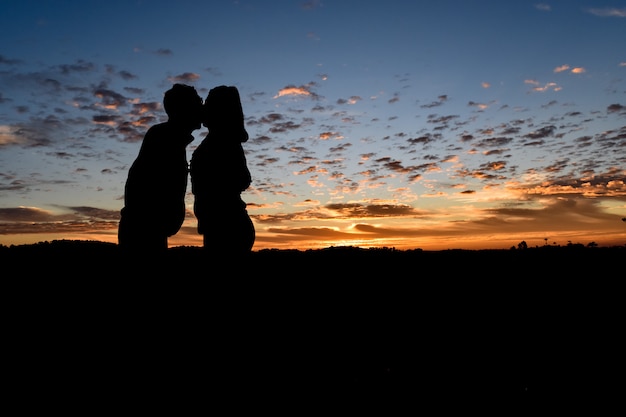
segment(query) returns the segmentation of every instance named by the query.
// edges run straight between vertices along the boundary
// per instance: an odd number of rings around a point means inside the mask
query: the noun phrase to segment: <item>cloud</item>
[[[280,97],[286,96],[305,97],[309,97],[314,99],[318,98],[316,94],[311,90],[313,83],[309,83],[311,84],[301,86],[289,85],[279,90],[277,94],[272,98],[276,99]]]
[[[610,8],[593,8],[587,9],[587,12],[596,16],[603,17],[619,17],[623,18],[626,17],[626,8]]]
[[[99,88],[94,91],[94,95],[101,100],[101,104],[97,104],[97,105],[113,110],[125,105],[127,102],[127,98],[121,94],[107,89]]]
[[[388,101],[389,104],[392,104],[400,101],[400,99],[398,93],[394,93],[394,97],[393,97],[390,99]]]
[[[95,70],[96,66],[94,63],[82,60],[78,60],[73,64],[63,64],[58,66],[62,75],[69,75],[70,73],[77,72],[81,73],[86,72],[91,72]]]
[[[359,96],[351,96],[350,98],[346,99],[341,98],[337,99],[337,104],[341,105],[344,104],[348,104],[353,105],[362,100],[363,99]]]
[[[216,67],[208,67],[204,70],[212,76],[216,77],[220,77],[223,75],[221,71]]]
[[[122,79],[127,80],[136,79],[138,78],[135,74],[129,73],[131,72],[124,70],[122,70],[117,73]]]
[[[142,115],[146,113],[151,112],[157,111],[161,109],[161,103],[157,102],[138,102],[140,103],[135,103],[132,105],[133,109],[133,114],[140,115]]]
[[[545,138],[551,136],[553,136],[555,129],[556,131],[556,126],[550,125],[541,128],[529,133],[522,136],[522,137],[532,139],[536,139]]]
[[[97,124],[102,124],[110,126],[115,126],[120,121],[120,117],[115,115],[95,115],[92,117],[92,121]]]
[[[617,113],[626,114],[626,106],[619,104],[612,104],[607,107],[607,111],[610,113]]]
[[[153,54],[161,56],[169,56],[173,55],[173,51],[167,48],[160,48],[158,49],[150,52]],[[138,53],[142,53],[143,49],[139,47],[134,47],[132,52]]]
[[[566,64],[555,68],[553,71],[553,72],[558,73],[565,71],[567,71],[570,67],[570,66]]]
[[[545,83],[542,87],[541,85],[538,81],[530,79],[524,80],[525,85],[526,84],[532,85],[536,86],[532,88],[532,91],[543,92],[550,90],[555,91],[559,91],[563,88],[557,84],[553,82],[551,82]]]
[[[541,3],[537,3],[539,4],[535,4],[534,6],[537,10],[544,11],[551,11],[551,7],[549,4]]]
[[[0,64],[13,65],[21,63],[23,61],[16,59],[11,59],[7,58],[0,54]]]
[[[488,108],[489,106],[488,104],[482,103],[478,103],[473,101],[469,101],[468,104],[468,106],[477,108],[480,110],[484,110]]]
[[[339,203],[335,204],[328,204],[324,208],[342,217],[357,218],[397,217],[403,217],[407,216],[412,217],[421,213],[410,205],[400,204],[372,204],[350,203]]]
[[[446,95],[439,95],[436,101],[432,101],[431,103],[422,105],[419,107],[424,108],[430,108],[437,107],[442,105],[448,100],[448,96]]]
[[[323,6],[320,0],[306,0],[301,3],[301,8],[304,10],[313,10]]]
[[[324,140],[328,140],[332,138],[337,139],[343,139],[343,137],[340,133],[336,132],[333,132],[327,131],[325,132],[321,132],[319,135],[319,139]]]
[[[192,83],[200,79],[200,75],[195,73],[187,72],[181,74],[168,77],[168,80],[173,83]]]
[[[0,221],[2,225],[0,229],[0,234],[30,234],[53,233],[76,233],[80,234],[99,233],[117,228],[119,220],[119,211],[102,209],[87,206],[65,207],[58,206],[65,212],[58,214],[39,208],[20,206],[21,207],[0,208]]]
[[[65,212],[61,214],[55,214],[50,211],[35,207],[27,207],[22,206],[14,207],[0,208],[0,222],[23,223],[27,226],[33,223],[45,223],[49,222],[54,223],[72,223],[87,219],[97,221],[101,220],[119,222],[119,211],[115,210],[109,210],[86,206],[75,206],[71,207],[61,206],[56,206]],[[24,231],[24,233],[37,233],[36,227],[29,231]]]
[[[0,147],[11,145],[15,145],[23,143],[23,141],[21,137],[15,134],[13,127],[6,125],[0,125]]]
[[[172,51],[168,48],[160,48],[154,52],[156,54],[164,56],[168,56],[173,55],[173,51]]]
[[[32,222],[51,221],[54,217],[54,215],[48,211],[33,207],[29,207],[19,206],[21,207],[7,208],[0,208],[0,221],[7,222],[7,221],[14,222]]]
[[[558,73],[566,71],[571,69],[571,73],[578,74],[584,73],[586,72],[585,68],[581,67],[576,67],[572,68],[568,65],[567,64],[557,67],[553,70],[554,73]]]
[[[19,123],[8,126],[5,125],[0,128],[0,146],[22,145],[28,147],[33,147],[48,146],[52,143],[51,136],[57,130],[60,124],[58,120],[51,116],[49,116],[44,119],[38,118],[32,118],[28,123]]]

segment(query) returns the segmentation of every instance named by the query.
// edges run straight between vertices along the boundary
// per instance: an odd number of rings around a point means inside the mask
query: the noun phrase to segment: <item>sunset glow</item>
[[[523,240],[530,246],[580,244],[606,246],[626,245],[626,138],[626,1],[611,2],[607,8],[563,1],[539,4],[530,1],[326,2],[313,0],[264,2],[255,0],[234,2],[186,2],[179,6],[157,2],[87,4],[83,2],[42,3],[35,8],[20,0],[0,4],[0,83],[0,245],[15,245],[62,239],[115,242],[126,177],[148,127],[165,120],[162,95],[175,81],[195,86],[203,98],[214,85],[236,85],[240,91],[249,141],[243,144],[253,183],[242,195],[256,229],[255,249],[315,249],[333,246],[392,247],[399,249],[497,249],[515,247]],[[201,246],[189,185],[186,222],[168,245]],[[201,128],[188,148],[188,157],[207,132]]]

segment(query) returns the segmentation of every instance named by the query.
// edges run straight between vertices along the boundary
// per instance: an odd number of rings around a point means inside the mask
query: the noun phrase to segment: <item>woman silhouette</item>
[[[194,210],[198,223],[198,233],[203,235],[203,247],[213,253],[225,253],[245,255],[251,251],[255,240],[255,229],[246,209],[246,204],[241,197],[241,193],[251,185],[251,177],[242,145],[249,138],[244,126],[244,118],[239,93],[236,87],[223,85],[211,89],[204,103],[203,124],[210,131],[193,153],[190,162],[190,172],[192,191],[194,198]]]

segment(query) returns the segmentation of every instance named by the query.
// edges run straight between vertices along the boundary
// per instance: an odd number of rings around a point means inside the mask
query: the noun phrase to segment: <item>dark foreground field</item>
[[[4,377],[10,387],[4,395],[19,403],[24,414],[34,408],[68,412],[121,414],[159,412],[170,415],[211,414],[247,415],[265,413],[288,415],[407,415],[497,411],[498,415],[533,415],[591,404],[595,407],[611,404],[623,408],[624,382],[624,248],[549,247],[499,251],[398,251],[387,249],[332,248],[314,251],[257,251],[244,261],[211,258],[199,248],[172,248],[165,258],[130,263],[120,258],[115,245],[92,242],[57,241],[35,245],[0,247],[4,320]]]

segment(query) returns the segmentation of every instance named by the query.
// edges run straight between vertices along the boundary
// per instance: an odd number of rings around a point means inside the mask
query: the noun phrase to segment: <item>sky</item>
[[[428,1],[277,0],[205,1],[60,1],[1,0],[0,11],[0,244],[10,246],[62,239],[93,240],[115,243],[125,181],[148,127],[167,120],[162,105],[163,93],[175,83],[192,84],[203,98],[216,85],[234,85],[240,90],[249,140],[244,146],[253,184],[242,195],[257,231],[254,249],[314,249],[335,246],[383,247],[402,249],[507,249],[524,241],[530,246],[579,244],[605,246],[626,245],[626,1],[595,0],[525,1],[432,0]],[[189,184],[186,200],[188,214],[181,230],[169,240],[169,246],[201,246]],[[207,132],[202,127],[187,148],[188,158]]]

